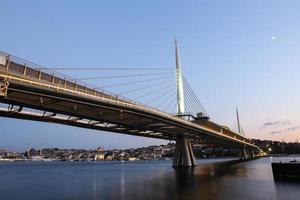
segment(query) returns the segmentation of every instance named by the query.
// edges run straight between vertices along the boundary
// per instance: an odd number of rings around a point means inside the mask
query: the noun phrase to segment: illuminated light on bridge
[[[0,116],[5,117],[56,123],[79,127],[125,134],[176,141],[176,146],[173,166],[195,166],[195,161],[191,143],[206,143],[240,148],[243,158],[247,158],[246,150],[251,151],[251,157],[254,157],[254,153],[259,156],[265,154],[262,150],[241,134],[236,133],[225,127],[210,121],[206,112],[188,83],[182,75],[179,58],[178,45],[175,41],[176,63],[176,94],[170,89],[174,84],[164,87],[168,92],[160,90],[161,94],[150,98],[146,101],[162,100],[154,107],[146,103],[142,104],[128,98],[124,98],[120,94],[128,95],[136,92],[170,83],[170,73],[166,71],[155,73],[148,69],[150,73],[145,73],[113,76],[118,79],[126,77],[143,77],[144,80],[130,80],[124,83],[109,83],[97,89],[79,81],[84,80],[100,79],[111,80],[111,76],[79,78],[68,78],[64,75],[55,72],[51,70],[2,52],[0,52],[0,101],[2,105],[0,109]],[[144,81],[156,83],[138,88],[130,88],[126,91],[117,95],[103,89],[135,84],[139,85]],[[166,102],[168,108],[173,105],[177,110],[176,114],[172,113],[173,109],[162,111],[161,107]],[[101,70],[137,70],[135,69],[123,68],[119,69],[101,68]],[[135,98],[140,99],[153,94],[153,92],[148,92]],[[73,69],[68,70],[98,70],[97,68]],[[167,96],[178,98],[173,100]],[[157,75],[164,77],[152,78]],[[164,101],[163,96],[169,99]],[[56,70],[66,70],[63,68]]]

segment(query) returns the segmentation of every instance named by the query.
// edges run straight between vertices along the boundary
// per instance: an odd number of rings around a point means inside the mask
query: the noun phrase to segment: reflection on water
[[[198,160],[198,165],[193,168],[181,168],[173,169],[171,166],[171,161],[152,161],[120,162],[90,162],[66,163],[62,162],[54,163],[31,162],[9,163],[0,163],[0,199],[93,199],[97,200],[104,199],[216,199],[293,199],[299,199],[300,193],[300,184],[285,182],[280,182],[274,183],[270,166],[271,158],[263,158],[251,161],[245,161],[220,159]]]
[[[220,189],[218,183],[218,179],[225,175],[232,176],[239,176],[244,177],[247,173],[247,168],[241,166],[239,167],[233,167],[242,162],[238,160],[233,160],[231,161],[227,161],[215,163],[204,165],[200,165],[196,167],[187,169],[179,168],[180,169],[175,169],[176,185],[178,189],[177,192],[177,196],[182,197],[190,199],[196,198],[201,199],[212,199],[217,198],[217,195]]]

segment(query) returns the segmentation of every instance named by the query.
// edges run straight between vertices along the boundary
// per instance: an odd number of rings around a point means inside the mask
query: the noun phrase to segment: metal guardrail
[[[171,114],[158,109],[138,102],[121,95],[113,93],[100,87],[97,87],[74,78],[53,70],[23,59],[17,57],[4,52],[0,51],[0,64],[8,66],[7,69],[8,72],[11,71],[32,80],[37,80],[63,88],[66,88],[80,93],[92,95],[96,97],[102,97],[115,100],[116,101],[124,102],[128,103],[149,109],[155,110],[163,113],[171,115]],[[17,69],[17,65],[23,67],[23,69]]]

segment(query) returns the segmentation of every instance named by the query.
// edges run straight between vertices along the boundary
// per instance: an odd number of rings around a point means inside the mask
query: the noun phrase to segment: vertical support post
[[[251,159],[255,159],[255,154],[254,150],[251,150]]]
[[[62,87],[66,88],[67,82],[65,77],[64,82],[64,86]]]
[[[59,90],[61,82],[61,81],[60,79],[57,85],[57,92]]]
[[[177,137],[175,149],[175,154],[173,160],[173,167],[192,167],[196,165],[195,157],[194,156],[191,143],[189,139],[182,135],[178,135]]]
[[[41,70],[39,70],[38,79],[41,80],[41,76],[42,74]]]
[[[24,66],[23,75],[25,76],[27,71],[27,67],[25,63]]]
[[[54,84],[55,78],[54,72],[52,75],[52,81],[51,79],[52,84]]]
[[[243,160],[247,160],[248,158],[245,147],[244,148],[243,147],[241,151],[241,155],[240,159]]]
[[[0,97],[6,97],[7,95],[9,83],[7,78],[5,77],[0,76]],[[0,64],[4,66],[5,66],[6,70],[6,74],[8,73],[9,63],[9,59],[10,59],[9,55],[7,56],[1,56],[0,59]]]
[[[10,70],[9,69],[10,60],[10,56],[8,55],[6,59],[6,71]]]

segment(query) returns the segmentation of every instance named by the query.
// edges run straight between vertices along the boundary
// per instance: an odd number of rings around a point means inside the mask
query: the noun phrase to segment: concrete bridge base
[[[176,140],[175,153],[173,160],[173,167],[192,167],[196,165],[196,163],[190,140],[191,139],[186,138],[182,135],[178,135]]]
[[[243,160],[247,160],[248,158],[248,156],[245,148],[242,148],[240,159]]]
[[[254,150],[250,150],[250,154],[248,157],[246,149],[244,147],[241,151],[241,154],[240,159],[242,160],[255,159],[255,154]]]
[[[251,150],[251,159],[255,159],[255,154],[254,150]]]

